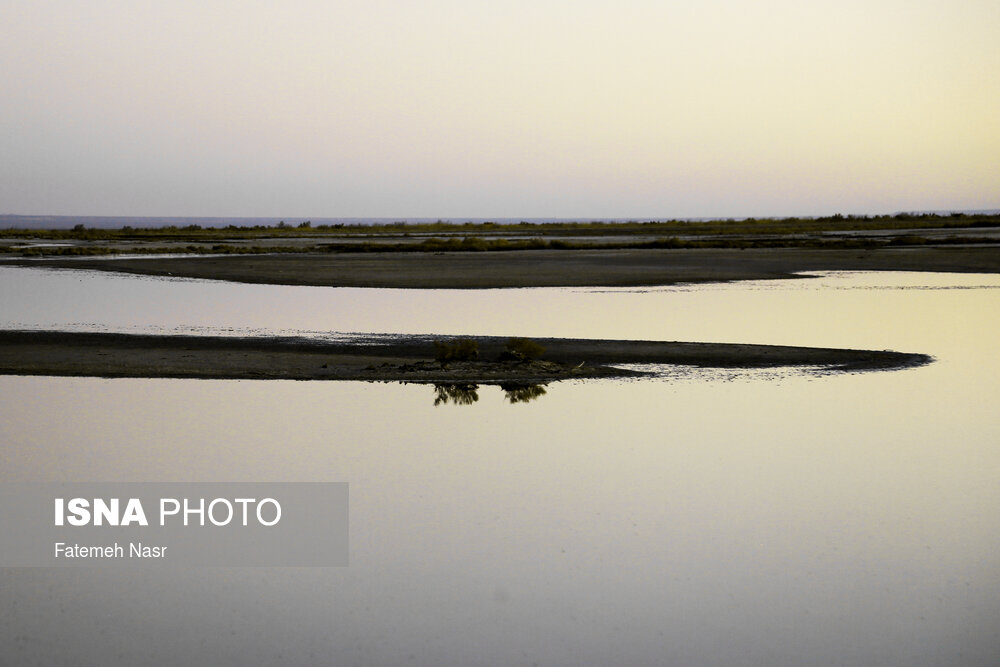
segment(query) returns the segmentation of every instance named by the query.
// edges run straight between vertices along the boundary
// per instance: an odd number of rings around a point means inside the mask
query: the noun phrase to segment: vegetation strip
[[[281,222],[276,225],[205,227],[195,224],[181,226],[139,227],[126,224],[117,229],[88,227],[79,223],[70,229],[19,229],[12,227],[0,231],[2,235],[44,239],[68,239],[201,238],[207,240],[301,236],[349,236],[488,233],[497,234],[519,233],[528,235],[579,234],[629,234],[692,233],[708,235],[742,233],[784,234],[823,231],[853,231],[875,229],[974,228],[1000,227],[1000,215],[989,213],[918,214],[905,212],[892,215],[834,215],[818,217],[756,218],[703,220],[663,220],[522,222],[515,224],[480,222],[457,223],[442,221],[431,223],[411,223],[403,222],[347,225],[343,224],[314,225],[308,220],[292,224]],[[1,225],[5,216],[0,216]]]
[[[119,229],[89,228],[80,223],[71,229],[9,229],[0,231],[0,253],[27,257],[92,256],[128,254],[176,254],[349,253],[383,252],[387,253],[655,248],[676,249],[722,248],[829,248],[852,249],[959,244],[996,244],[1000,216],[989,214],[916,215],[903,213],[892,216],[830,216],[818,218],[749,219],[702,221],[559,222],[506,224],[437,222],[428,224],[312,225],[311,221],[272,226],[228,227],[174,226],[147,228],[124,225]]]

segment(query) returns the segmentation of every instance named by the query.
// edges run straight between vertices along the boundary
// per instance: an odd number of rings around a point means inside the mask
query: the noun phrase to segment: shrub
[[[461,250],[477,251],[481,252],[490,249],[490,244],[484,239],[480,237],[464,237],[461,242]]]
[[[459,361],[468,361],[478,359],[479,352],[478,347],[478,342],[471,339],[457,339],[449,342],[438,341],[434,341],[435,351],[435,359],[440,362]]]
[[[534,341],[526,338],[509,338],[505,345],[505,350],[512,355],[523,360],[531,360],[539,358],[545,351],[545,347]]]

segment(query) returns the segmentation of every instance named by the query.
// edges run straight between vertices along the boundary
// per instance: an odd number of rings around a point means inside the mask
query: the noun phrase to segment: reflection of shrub
[[[448,342],[438,341],[434,341],[436,360],[440,362],[459,361],[468,361],[478,359],[478,345],[477,341],[469,339],[458,339]]]
[[[505,392],[505,396],[509,403],[513,404],[520,403],[526,403],[536,399],[546,394],[546,390],[543,385],[537,384],[530,385],[514,384],[501,384],[500,388]]]
[[[515,358],[522,360],[531,360],[538,359],[545,351],[545,347],[532,340],[525,338],[509,338],[505,345],[505,351]]]
[[[474,384],[434,384],[435,395],[434,406],[450,403],[457,405],[470,405],[478,401],[478,385]]]

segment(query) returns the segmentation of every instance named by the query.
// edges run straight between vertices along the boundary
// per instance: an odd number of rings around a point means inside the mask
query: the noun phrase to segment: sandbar
[[[924,365],[932,360],[926,355],[897,352],[741,344],[542,338],[533,339],[546,349],[540,360],[499,361],[507,337],[471,336],[479,345],[480,357],[475,361],[441,363],[434,360],[434,341],[449,337],[380,335],[330,341],[290,337],[257,337],[142,335],[114,333],[0,330],[0,374],[23,375],[164,378],[394,381],[429,383],[544,383],[566,379],[642,376],[645,372],[619,365],[662,364],[725,368],[766,368],[782,366],[820,367],[832,371],[889,370]]]
[[[854,249],[753,248],[739,249],[713,249],[523,250],[500,252],[395,253],[320,253],[122,258],[3,259],[0,265],[56,267],[254,283],[346,287],[482,289],[487,288],[580,286],[609,286],[626,287],[764,279],[799,278],[802,272],[837,271],[924,271],[974,273],[1000,273],[1000,246],[921,246],[917,247]]]

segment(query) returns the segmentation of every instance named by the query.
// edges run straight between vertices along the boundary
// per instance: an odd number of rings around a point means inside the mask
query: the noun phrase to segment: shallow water
[[[705,340],[893,349],[934,355],[936,363],[907,371],[825,376],[768,372],[680,372],[662,380],[555,383],[533,402],[510,405],[497,387],[481,387],[475,404],[434,406],[433,387],[392,384],[0,377],[0,480],[145,481],[348,481],[351,486],[351,566],[331,569],[0,570],[0,645],[8,662],[123,664],[170,662],[274,664],[785,664],[993,665],[1000,657],[995,631],[1000,623],[1000,422],[996,414],[1000,369],[994,341],[1000,318],[1000,278],[993,276],[926,274],[845,274],[812,279],[644,290],[570,289],[439,291],[300,288],[132,278],[104,274],[0,268],[0,326],[191,332],[275,333],[390,332]]]

